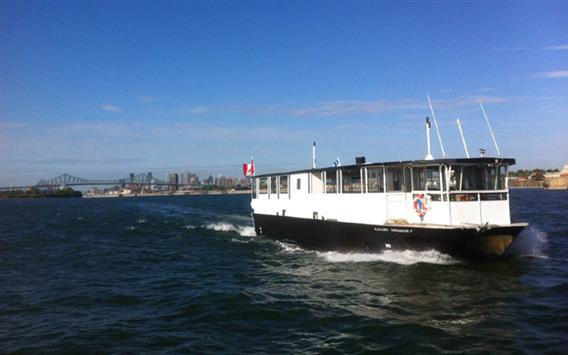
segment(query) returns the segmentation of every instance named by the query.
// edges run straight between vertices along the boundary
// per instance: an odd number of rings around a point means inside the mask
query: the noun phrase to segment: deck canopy
[[[355,164],[351,165],[345,165],[337,167],[328,167],[313,169],[306,169],[300,170],[269,173],[256,175],[257,178],[281,175],[298,174],[319,171],[334,171],[339,169],[343,169],[378,166],[409,166],[413,167],[418,166],[427,166],[444,165],[448,166],[461,165],[476,165],[480,166],[485,165],[495,165],[495,164],[508,166],[516,164],[516,160],[512,158],[483,157],[485,158],[469,158],[447,159],[423,160],[396,161],[388,162],[371,162],[359,165]]]
[[[515,159],[483,158],[453,159],[425,160],[361,164],[258,175],[253,178],[253,199],[257,193],[275,196],[292,194],[288,186],[293,186],[293,191],[311,194],[324,194],[393,193],[426,193],[436,200],[446,198],[439,194],[444,193],[487,191],[499,191],[504,192],[507,188],[507,174],[508,166],[515,163]],[[459,199],[470,198],[481,198],[478,196],[467,196]],[[499,195],[499,200],[507,197]],[[299,177],[305,174],[305,178]],[[450,196],[450,199],[458,197]]]

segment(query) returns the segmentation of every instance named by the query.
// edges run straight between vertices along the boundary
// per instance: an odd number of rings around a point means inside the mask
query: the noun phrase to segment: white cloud
[[[546,72],[538,73],[532,76],[532,78],[568,78],[568,70],[562,70],[558,71],[550,71]]]
[[[427,110],[426,98],[422,99],[411,99],[388,101],[337,101],[321,103],[316,103],[313,105],[295,109],[290,109],[288,113],[297,116],[331,116],[361,114],[365,114],[381,112],[396,111]],[[494,96],[478,95],[476,96],[466,96],[443,100],[433,100],[433,104],[436,108],[453,109],[460,107],[474,105],[478,105],[478,101],[482,101],[483,103],[494,104],[506,102],[510,100],[509,98]]]
[[[198,106],[182,108],[176,109],[172,111],[177,115],[186,116],[203,115],[208,114],[226,111],[228,111],[224,105],[219,105],[215,106]]]
[[[82,139],[86,136],[100,138],[104,137],[111,138],[129,138],[127,139],[140,138],[143,134],[143,130],[139,124],[135,123],[126,124],[122,123],[94,122],[73,122],[65,125],[51,128],[50,132],[61,138],[64,137],[68,137]]]
[[[122,108],[115,105],[109,104],[103,104],[99,106],[101,107],[100,108],[106,111],[118,113],[118,112],[122,112],[123,110]]]
[[[492,92],[496,90],[495,88],[487,87],[483,87],[485,88],[481,88],[477,91],[482,92]]]
[[[211,110],[207,107],[202,106],[198,107],[193,107],[189,109],[190,114],[196,115],[200,115],[209,113],[210,111]]]
[[[568,50],[568,44],[562,44],[564,45],[560,45],[552,46],[542,47],[542,49],[547,50]]]
[[[494,48],[491,50],[498,51],[519,51],[526,50],[530,49],[527,47],[521,46],[518,46],[514,47],[504,47]]]
[[[278,126],[261,126],[257,127],[237,126],[206,126],[183,123],[179,123],[172,127],[164,127],[156,128],[152,133],[166,135],[177,135],[181,134],[196,140],[207,140],[205,141],[217,140],[228,141],[226,140],[240,141],[269,140],[267,141],[282,140],[304,140],[308,137],[313,137],[314,132],[306,129],[299,130]]]
[[[142,95],[144,96],[139,96],[138,98],[141,102],[146,103],[153,103],[159,100],[158,98],[153,96],[147,95]]]
[[[304,105],[285,103],[270,105],[238,104],[223,104],[208,106],[197,106],[173,110],[176,114],[184,116],[195,115],[208,115],[216,113],[235,113],[252,116],[283,115],[299,117],[323,117],[374,114],[384,112],[404,111],[408,112],[429,110],[425,96],[419,99],[413,98],[394,100],[340,100],[309,103]],[[515,98],[484,95],[473,95],[456,97],[442,100],[434,100],[434,105],[439,108],[454,109],[460,107],[472,105],[478,106],[478,101],[494,104],[508,102]],[[492,88],[485,88],[479,91],[492,91]]]
[[[27,123],[15,122],[6,121],[8,122],[1,122],[0,120],[0,129],[10,129],[25,128],[29,126]]]
[[[375,100],[373,101],[333,101],[314,104],[299,108],[289,109],[288,113],[295,116],[332,116],[350,114],[361,114],[383,112],[404,109],[420,109],[426,107],[426,100],[403,100],[391,101]]]

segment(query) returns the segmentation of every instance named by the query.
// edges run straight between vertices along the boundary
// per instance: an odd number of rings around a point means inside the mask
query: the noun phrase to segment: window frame
[[[349,194],[354,193],[362,193],[362,181],[363,181],[361,173],[363,169],[357,166],[355,167],[341,168],[341,193],[345,193]],[[358,177],[358,188],[356,188],[356,182],[353,182],[353,177]],[[349,181],[350,191],[345,190],[346,185],[346,181]],[[345,172],[359,172],[353,175],[348,174],[346,179]]]
[[[383,166],[374,166],[370,167],[366,167],[365,170],[365,192],[368,193],[385,193],[386,188],[385,185],[385,167]],[[377,170],[377,181],[376,186],[379,188],[378,191],[371,191],[369,181],[370,183],[370,176],[369,172],[376,170]]]
[[[326,171],[324,172],[325,182],[325,188],[324,190],[325,194],[338,194],[338,174],[338,169],[333,169],[335,170]],[[333,173],[334,184],[328,184],[328,176],[332,176],[328,173],[332,171]],[[328,191],[328,188],[332,187],[333,185],[333,191]]]

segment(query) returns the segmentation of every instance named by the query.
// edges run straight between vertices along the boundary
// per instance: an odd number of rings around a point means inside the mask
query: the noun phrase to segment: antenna
[[[440,146],[442,153],[443,158],[447,157],[446,156],[442,140],[435,115],[431,101],[429,95],[427,95],[427,100],[428,98],[429,105],[433,118],[437,134]]]
[[[427,155],[425,158],[425,160],[433,160],[433,157],[431,153],[431,149],[430,134],[431,125],[429,119],[429,117],[426,117],[426,128],[427,146]]]
[[[316,169],[316,143],[314,140],[312,148],[312,169]]]
[[[469,160],[470,157],[466,143],[461,125],[460,120],[458,117],[456,121],[459,129],[459,130],[462,141],[466,155],[466,156]]]
[[[497,151],[499,157],[501,157],[501,154],[495,138],[492,128],[490,124],[483,105],[482,104],[480,100],[479,102],[488,127],[490,131],[493,142]]]

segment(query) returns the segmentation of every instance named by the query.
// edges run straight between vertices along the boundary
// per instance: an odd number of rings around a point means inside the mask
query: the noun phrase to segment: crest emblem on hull
[[[425,216],[428,210],[427,201],[427,197],[423,194],[416,194],[415,196],[414,194],[413,206],[418,216],[420,217],[420,221],[423,222]]]

